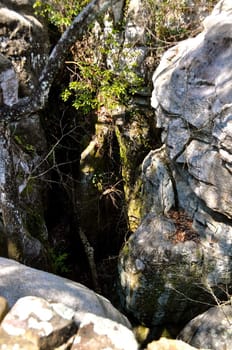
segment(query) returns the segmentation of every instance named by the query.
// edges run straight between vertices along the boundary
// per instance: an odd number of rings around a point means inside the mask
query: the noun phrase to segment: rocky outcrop
[[[85,287],[79,284],[63,278],[41,271],[30,268],[8,259],[0,258],[0,340],[0,349],[44,350],[51,349],[63,350],[67,349],[98,350],[106,349],[113,350],[138,350],[139,345],[127,319],[111,305],[109,301]],[[147,350],[156,349],[180,349],[186,350],[195,349],[182,341],[178,341],[161,338],[161,339],[148,345]]]
[[[5,56],[9,58],[13,64],[19,80],[19,96],[21,97],[30,95],[38,86],[38,77],[47,59],[50,47],[47,31],[45,26],[35,18],[33,14],[32,1],[18,1],[11,0],[4,2],[0,1],[0,16],[1,20],[0,37],[0,52]]]
[[[162,129],[162,137],[163,147],[150,153],[143,162],[143,181],[142,188],[149,193],[146,215],[140,226],[125,245],[120,254],[119,271],[122,301],[127,310],[140,320],[148,324],[157,326],[170,323],[180,325],[211,306],[216,300],[226,300],[232,286],[232,256],[231,245],[232,239],[231,184],[231,81],[230,68],[231,42],[230,27],[232,26],[231,5],[229,1],[220,1],[212,13],[203,23],[204,29],[198,36],[181,42],[166,52],[153,76],[154,89],[152,99],[152,104],[156,111],[157,127]]]
[[[199,234],[192,227],[192,220],[183,212],[170,211],[166,216],[149,213],[140,226],[122,249],[119,260],[120,283],[125,307],[139,320],[148,325],[158,326],[169,324],[183,325],[193,317],[206,309],[215,302],[215,292],[219,299],[224,296],[221,290],[225,291],[230,282],[230,274],[226,263],[230,258],[226,252],[216,252],[211,245],[204,244]],[[223,260],[226,265],[220,265]],[[217,288],[220,283],[221,289]]]
[[[138,345],[131,330],[115,321],[88,313],[84,314],[79,324],[77,324],[74,317],[75,311],[61,303],[48,302],[42,298],[31,296],[27,296],[18,300],[1,322],[0,331],[0,336],[1,340],[0,349],[36,349],[40,350],[57,349],[96,349],[100,350],[104,348],[115,350],[124,350],[129,349],[134,350],[138,350]]]
[[[222,305],[219,307],[213,307],[204,313],[198,316],[189,322],[184,328],[179,335],[178,338],[183,340],[188,343],[197,348],[202,347],[213,350],[224,349],[228,350],[232,348],[232,333],[231,329],[232,321],[232,307],[231,303],[226,305]]]
[[[204,31],[196,37],[182,42],[165,53],[158,68],[153,77],[154,86],[152,104],[156,110],[158,127],[164,128],[163,139],[167,146],[168,154],[173,163],[182,175],[183,180],[187,176],[188,185],[191,190],[198,198],[202,200],[211,211],[219,213],[230,219],[232,218],[231,199],[232,194],[230,185],[231,173],[231,120],[230,116],[231,110],[230,100],[231,90],[230,62],[229,58],[231,50],[230,37],[231,16],[230,11],[219,11],[222,1],[204,22]],[[182,202],[184,196],[181,196]]]
[[[45,268],[49,268],[44,247],[48,241],[48,235],[44,215],[47,183],[39,181],[41,174],[47,169],[44,160],[47,153],[47,145],[39,114],[33,114],[19,122],[12,123],[6,127],[1,126],[1,154],[0,158],[1,198],[1,210],[4,226],[6,245],[5,255],[32,265]],[[38,87],[38,77],[47,59],[50,46],[46,29],[33,15],[32,3],[28,1],[2,1],[0,6],[0,104],[11,106],[21,97],[30,96]]]

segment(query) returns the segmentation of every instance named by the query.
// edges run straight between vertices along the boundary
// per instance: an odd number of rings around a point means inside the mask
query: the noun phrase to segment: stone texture
[[[145,196],[149,194],[147,192],[143,197],[142,190],[142,182],[141,163],[144,157],[149,151],[151,147],[150,140],[150,126],[145,111],[141,111],[133,114],[133,118],[123,113],[117,117],[116,124],[116,135],[119,146],[120,155],[122,167],[122,174],[125,198],[127,205],[127,212],[129,229],[134,232],[140,223],[145,211],[145,205],[146,201],[149,202],[150,198],[146,200]]]
[[[12,349],[43,350],[65,350],[69,349],[90,350],[94,349],[99,350],[105,349],[114,350],[138,350],[138,344],[132,331],[123,325],[104,317],[102,317],[83,311],[78,326],[75,321],[75,311],[61,303],[49,302],[40,297],[28,296],[19,299],[13,306],[2,322],[0,328],[0,350]]]
[[[78,331],[71,348],[73,350],[89,350],[93,349],[98,350],[106,349],[113,350],[138,350],[138,345],[132,332],[128,328],[108,319],[97,316],[93,314],[86,313],[83,318]]]
[[[18,82],[16,74],[14,69],[12,66],[11,62],[7,58],[0,54],[0,104],[5,104],[10,106],[17,102],[18,100]]]
[[[197,348],[191,346],[184,342],[179,340],[175,340],[164,338],[159,339],[161,340],[155,341],[154,341],[148,345],[146,349],[149,350],[193,350]]]
[[[64,278],[42,271],[30,268],[11,260],[3,258],[0,258],[0,294],[7,299],[10,307],[20,298],[22,297],[31,295],[44,298],[46,300],[50,300],[56,303],[62,303],[68,307],[72,308],[75,312],[75,319],[78,325],[81,321],[84,313],[88,312],[111,319],[130,328],[130,324],[126,317],[116,310],[108,300],[92,291],[86,287],[80,284]]]
[[[217,287],[220,283],[221,289],[225,290],[230,282],[231,268],[230,252],[221,252],[217,242],[206,243],[197,232],[192,229],[192,220],[184,214],[174,212],[165,216],[151,213],[143,220],[141,225],[126,243],[119,256],[119,270],[122,302],[125,308],[135,316],[139,321],[149,325],[158,326],[166,324],[175,324],[179,327],[196,315],[204,311],[215,302],[211,291],[215,291],[220,299],[221,294]]]
[[[189,186],[199,199],[204,201],[207,207],[228,217],[232,217],[231,197],[232,193],[230,184],[231,174],[231,93],[231,67],[230,54],[232,49],[230,44],[232,20],[231,8],[229,2],[224,1],[219,4],[210,16],[204,20],[204,30],[197,36],[184,41],[167,51],[162,58],[159,66],[153,76],[154,89],[152,99],[152,105],[156,110],[158,126],[164,129],[162,137],[167,146],[169,157],[179,169],[186,167]]]
[[[26,339],[24,339],[21,337],[15,337],[9,336],[6,332],[5,333],[1,327],[0,329],[0,340],[1,338],[0,345],[0,350],[16,350],[14,349],[21,350],[39,350],[39,346],[34,343],[31,342]]]
[[[228,350],[232,348],[232,308],[231,303],[227,305],[223,305],[219,307],[214,307],[190,321],[184,328],[181,332],[178,338],[183,340],[197,348],[203,347],[203,348],[215,350],[222,349]]]
[[[19,77],[19,90],[20,96],[30,95],[32,91],[38,86],[38,77],[47,59],[49,51],[49,42],[46,27],[33,16],[32,4],[28,1],[7,1],[7,4],[3,4],[0,9],[1,26],[0,31],[0,52],[5,56],[10,58]]]
[[[164,212],[168,186],[164,186],[164,175],[159,177],[166,165],[163,161],[161,168],[155,166],[160,160],[160,151],[153,152],[144,160],[145,176],[151,174],[152,163],[154,164],[152,177],[147,176],[150,198],[154,197],[150,212],[135,233],[124,246],[120,255],[119,265],[120,283],[122,287],[122,300],[126,308],[145,323],[158,326],[164,323],[174,323],[181,324],[208,307],[215,302],[212,295],[214,292],[218,299],[226,300],[229,296],[224,292],[232,287],[232,225],[231,221],[232,215],[231,158],[232,151],[231,144],[231,100],[232,96],[231,53],[232,6],[230,1],[221,1],[211,15],[204,20],[202,32],[194,38],[188,39],[169,49],[163,56],[159,66],[152,77],[154,86],[152,102],[157,118],[157,127],[162,128],[162,140],[167,151],[167,162],[172,182],[170,193],[174,192],[175,207],[179,212],[183,211],[188,218],[181,229],[169,214],[157,216],[161,208]],[[156,184],[152,192],[152,179],[156,179]],[[191,236],[185,239],[190,226]],[[166,189],[160,197],[162,187]]]
[[[47,182],[38,180],[37,176],[47,171],[48,164],[43,161],[47,153],[47,146],[44,132],[41,125],[40,116],[36,114],[29,116],[24,120],[9,125],[11,135],[8,139],[8,150],[10,149],[12,160],[2,152],[0,171],[1,180],[7,177],[9,173],[9,164],[14,171],[14,176],[9,175],[13,184],[9,192],[2,181],[2,198],[7,198],[2,208],[6,237],[4,237],[8,252],[8,256],[17,260],[23,254],[23,261],[30,265],[46,269],[50,268],[44,247],[49,239],[44,217],[45,202],[47,194]],[[0,104],[12,105],[16,103],[20,97],[30,96],[38,86],[39,75],[47,60],[50,47],[46,26],[37,20],[33,13],[32,2],[28,0],[0,1]],[[21,222],[16,231],[21,231],[25,237],[21,245],[20,255],[15,248],[14,224]],[[17,212],[17,217],[9,214],[8,207],[12,210],[11,214]],[[11,220],[7,220],[7,216],[11,216]],[[11,203],[7,202],[12,197]],[[3,137],[2,143],[6,142]],[[18,233],[18,237],[23,236]]]
[[[171,171],[165,147],[161,147],[161,148],[150,152],[145,158],[142,164],[142,178],[143,200],[143,214],[145,215],[152,212],[158,215],[166,213],[173,207],[175,207],[175,192],[173,186],[172,171]]]
[[[41,298],[31,296],[27,296],[18,300],[4,319],[0,327],[10,336],[22,337],[23,339],[38,345],[39,349],[43,350],[54,348],[64,343],[75,333],[77,326],[74,321],[74,311],[62,305],[50,304],[45,300]]]

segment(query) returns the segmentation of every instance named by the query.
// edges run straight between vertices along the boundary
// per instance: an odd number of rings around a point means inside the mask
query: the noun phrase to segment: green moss
[[[132,141],[125,136],[117,125],[115,131],[119,146],[120,154],[120,158],[122,166],[122,175],[124,186],[124,190],[127,207],[128,218],[130,229],[133,233],[136,230],[141,221],[141,219],[144,213],[143,203],[141,171],[140,162],[143,158],[145,148],[149,150],[149,144],[144,145],[145,139],[143,135],[147,135],[148,131],[144,132],[142,127],[135,128],[135,127],[131,129],[132,134],[135,135],[135,142]],[[130,127],[127,126],[130,133]],[[139,163],[139,166],[135,165]],[[134,146],[136,150],[133,149]]]
[[[172,335],[170,333],[167,328],[164,328],[161,334],[161,337],[166,337],[164,338],[172,339]]]
[[[21,147],[23,151],[28,152],[30,153],[35,152],[35,147],[32,145],[26,142],[25,138],[21,135],[17,134],[17,136],[15,133],[14,138],[15,142]]]
[[[119,146],[120,156],[120,158],[122,166],[122,176],[124,183],[124,190],[126,201],[130,200],[129,199],[130,189],[130,170],[132,166],[130,163],[128,156],[128,149],[126,143],[125,143],[119,128],[116,125],[115,130],[115,132]]]
[[[70,272],[70,267],[68,262],[68,258],[69,258],[68,254],[58,247],[58,248],[55,247],[53,248],[48,249],[49,258],[51,262],[51,266],[52,272],[58,275],[64,275]]]
[[[139,344],[143,344],[146,340],[149,334],[150,330],[149,328],[144,326],[145,325],[141,325],[134,327],[133,330],[134,333],[136,338],[139,343]]]
[[[121,255],[124,257],[122,258],[126,260],[128,258],[130,249],[129,248],[129,243],[127,243],[129,242],[125,243],[122,249]]]

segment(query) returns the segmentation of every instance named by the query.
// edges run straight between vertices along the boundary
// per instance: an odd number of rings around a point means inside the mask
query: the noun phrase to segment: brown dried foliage
[[[192,220],[183,210],[181,211],[176,211],[173,210],[169,211],[168,216],[174,223],[176,228],[176,231],[172,234],[170,236],[170,240],[174,243],[189,241],[191,240],[197,243],[201,242],[200,241],[200,236],[198,232],[193,229],[192,224]]]

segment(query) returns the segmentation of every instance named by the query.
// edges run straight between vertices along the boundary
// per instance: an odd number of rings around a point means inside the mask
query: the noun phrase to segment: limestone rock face
[[[0,104],[5,104],[10,106],[17,102],[18,100],[18,80],[14,69],[12,66],[11,62],[5,57],[1,54],[0,55]]]
[[[37,87],[39,74],[47,59],[50,46],[46,29],[46,27],[35,18],[33,14],[32,2],[28,1],[6,1],[6,3],[0,1],[0,19],[1,25],[0,34],[1,38],[0,45],[0,52],[5,56],[9,57],[14,66],[19,78],[19,92],[20,96],[27,96]]]
[[[232,308],[231,304],[223,305],[224,306],[210,308],[209,310],[190,321],[181,332],[178,337],[179,338],[198,348],[203,347],[203,348],[215,350],[220,349],[232,349],[232,332],[231,328],[232,318]]]
[[[161,147],[161,148],[150,152],[143,161],[142,166],[142,171],[143,205],[143,214],[144,216],[150,212],[156,213],[157,215],[161,214],[166,213],[173,207],[175,207],[175,190],[174,192],[172,173],[166,151],[165,147]]]
[[[204,20],[204,31],[194,38],[189,39],[180,43],[166,52],[162,59],[160,64],[153,77],[154,88],[152,99],[152,105],[156,109],[158,126],[164,128],[163,139],[167,146],[170,158],[178,169],[184,168],[183,173],[187,172],[188,185],[200,200],[203,200],[208,208],[222,214],[231,219],[232,215],[232,189],[230,185],[231,179],[232,143],[231,94],[232,96],[231,81],[232,77],[230,55],[232,50],[230,36],[232,24],[231,6],[227,0],[219,3],[211,15]]]
[[[203,21],[204,29],[199,35],[179,43],[165,53],[153,77],[154,88],[152,102],[157,118],[157,127],[162,129],[162,148],[150,152],[143,162],[143,182],[142,187],[148,195],[147,215],[121,251],[119,262],[119,276],[121,288],[121,299],[127,310],[144,323],[157,326],[168,323],[181,324],[189,320],[214,303],[213,292],[220,299],[227,299],[226,291],[231,288],[232,282],[232,211],[231,162],[232,158],[231,133],[232,129],[231,55],[232,6],[230,1],[221,1],[210,16]]]
[[[49,238],[44,218],[45,202],[47,190],[47,183],[39,181],[37,176],[47,169],[43,160],[47,153],[47,147],[45,135],[42,127],[39,115],[35,114],[15,123],[8,123],[8,137],[3,137],[3,131],[1,131],[1,145],[7,145],[6,152],[10,152],[7,156],[2,148],[0,159],[0,173],[2,193],[2,198],[6,198],[5,203],[1,208],[6,234],[7,255],[12,258],[19,259],[19,255],[23,255],[28,264],[46,269],[50,268],[44,253],[44,246]],[[46,26],[38,21],[33,14],[32,1],[27,0],[15,1],[0,1],[0,104],[5,104],[11,106],[17,102],[19,98],[29,96],[33,93],[38,86],[39,75],[45,64],[48,56],[50,46]],[[15,240],[10,241],[9,237],[14,235],[13,231],[21,231],[26,237],[21,249],[14,249]],[[8,192],[5,179],[8,175],[11,179],[12,185]],[[15,230],[11,224],[17,222],[20,227]],[[15,175],[10,176],[9,167]],[[18,212],[15,219],[11,214]],[[8,198],[14,199],[9,203]],[[13,211],[9,215],[9,208]]]

